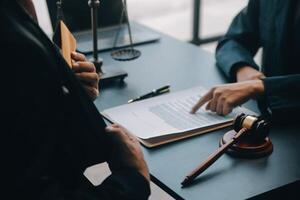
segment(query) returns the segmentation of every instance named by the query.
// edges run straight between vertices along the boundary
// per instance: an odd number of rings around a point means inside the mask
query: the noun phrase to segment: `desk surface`
[[[154,149],[143,148],[144,154],[155,182],[168,191],[176,198],[180,198],[192,200],[200,199],[244,199],[252,197],[295,181],[300,179],[300,158],[299,154],[300,150],[300,127],[293,127],[274,127],[271,131],[271,136],[274,146],[274,151],[272,155],[268,157],[254,160],[238,159],[232,158],[226,155],[222,157],[196,180],[195,184],[190,187],[183,189],[180,187],[180,183],[188,172],[193,169],[218,147],[218,143],[220,138],[228,129],[217,131],[188,139],[167,145]],[[116,83],[101,89],[100,96],[95,103],[98,109],[101,110],[123,104],[132,98],[169,83],[172,91],[176,91],[200,85],[207,87],[226,82],[222,74],[215,66],[215,60],[213,55],[204,51],[193,45],[178,41],[162,34],[160,42],[137,47],[142,52],[142,56],[137,60],[129,62],[118,62],[111,59],[109,53],[102,53],[101,56],[104,60],[105,65],[110,65],[119,67],[128,72],[129,76],[125,80],[124,84]],[[245,106],[257,112],[257,109],[254,102],[250,102]]]

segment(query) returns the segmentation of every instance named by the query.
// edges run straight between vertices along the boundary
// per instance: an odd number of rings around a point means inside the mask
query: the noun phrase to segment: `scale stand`
[[[108,66],[103,65],[103,59],[99,58],[98,55],[98,9],[100,5],[100,0],[89,0],[88,4],[91,9],[91,17],[93,40],[93,58],[92,62],[93,62],[96,68],[97,73],[101,74],[100,82],[105,82],[119,79],[119,80],[123,81],[128,75],[125,71],[118,69],[112,69],[112,66],[108,67]]]
[[[129,19],[127,5],[127,0],[122,0],[123,7],[120,19],[119,26],[118,30],[115,37],[113,48],[113,50],[111,54],[112,58],[118,61],[128,61],[136,59],[140,57],[141,56],[141,52],[138,50],[134,49],[133,44],[132,33],[130,24]],[[117,44],[118,40],[122,25],[123,20],[125,15],[127,29],[128,29],[129,38],[130,42],[130,46],[127,48],[121,48],[117,47]]]

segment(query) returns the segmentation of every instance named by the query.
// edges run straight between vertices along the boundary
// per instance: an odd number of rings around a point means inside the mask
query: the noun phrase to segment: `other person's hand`
[[[265,78],[265,77],[263,73],[249,66],[245,66],[240,68],[236,71],[236,78],[237,82],[247,81],[252,80],[258,80],[264,78]]]
[[[113,171],[116,170],[129,167],[135,169],[149,181],[150,181],[150,177],[147,165],[144,159],[144,157],[139,143],[137,139],[124,128],[119,125],[112,125],[106,128],[106,132],[111,136],[113,141],[114,149],[112,153],[110,161],[108,162],[111,170]]]
[[[91,98],[93,100],[94,100],[98,97],[99,93],[99,82],[100,78],[98,74],[96,73],[96,69],[93,63],[88,61],[84,55],[80,53],[74,52],[73,51],[71,56],[73,61],[72,64],[72,69],[79,80],[82,82],[83,86],[88,94]]]
[[[191,113],[196,113],[198,109],[207,103],[206,110],[211,110],[209,111],[215,112],[220,115],[226,115],[232,112],[233,109],[249,100],[250,98],[254,98],[264,93],[264,85],[262,80],[251,80],[249,81],[245,81],[237,83],[229,84],[222,85],[214,87],[199,100],[196,105],[192,108]]]

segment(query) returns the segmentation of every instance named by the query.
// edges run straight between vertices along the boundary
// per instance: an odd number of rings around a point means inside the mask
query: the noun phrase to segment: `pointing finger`
[[[193,114],[195,114],[199,108],[203,106],[204,104],[210,100],[211,100],[212,96],[212,92],[213,93],[211,89],[210,91],[201,98],[200,99],[192,109],[191,112]]]

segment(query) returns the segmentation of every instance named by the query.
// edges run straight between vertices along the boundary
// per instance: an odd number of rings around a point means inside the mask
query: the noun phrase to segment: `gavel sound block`
[[[252,116],[248,116],[244,114],[240,114],[235,120],[234,125],[234,130],[227,132],[220,141],[220,147],[231,141],[237,133],[243,128],[247,129],[241,138],[232,145],[227,149],[226,153],[233,156],[244,158],[258,158],[270,155],[273,151],[273,145],[269,137],[268,137],[270,126],[269,122],[268,122],[263,119],[259,117]]]
[[[182,183],[182,188],[192,183],[193,180],[202,173],[208,168],[219,158],[225,153],[235,156],[246,158],[259,158],[271,154],[273,150],[273,145],[271,141],[268,137],[270,125],[267,121],[259,117],[248,115],[242,114],[237,116],[234,122],[234,130],[227,132],[222,138],[220,142],[220,147],[195,169],[189,174],[186,177]]]

